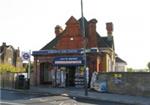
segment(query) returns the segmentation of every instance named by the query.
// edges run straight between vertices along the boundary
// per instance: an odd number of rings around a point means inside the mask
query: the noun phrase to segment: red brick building
[[[58,86],[62,87],[69,86],[82,87],[84,75],[83,77],[83,66],[84,62],[82,57],[84,44],[84,38],[82,34],[82,19],[76,20],[72,15],[66,23],[66,28],[62,30],[61,26],[57,25],[55,28],[55,31],[56,37],[42,48],[41,50],[37,51],[33,51],[34,61],[35,61],[34,66],[35,70],[34,71],[34,81],[36,85],[43,84],[50,84],[54,86]],[[114,43],[112,34],[113,28],[113,24],[111,23],[107,23],[106,26],[108,36],[104,37],[101,37],[98,33],[96,29],[96,25],[97,21],[96,19],[92,19],[88,21],[84,18],[85,31],[85,35],[87,40],[86,50],[87,56],[87,66],[89,69],[89,79],[91,76],[92,72],[96,71],[99,72],[104,72],[113,71],[115,66],[115,60]]]

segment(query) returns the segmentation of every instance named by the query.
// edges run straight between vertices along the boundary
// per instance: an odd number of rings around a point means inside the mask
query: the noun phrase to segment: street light
[[[85,28],[84,20],[83,11],[83,1],[81,0],[81,9],[82,23],[82,28],[83,42],[83,52],[84,66],[84,78],[85,92],[85,96],[89,95],[88,94],[88,90],[87,81],[87,65],[86,52],[86,46],[87,42],[86,41]]]

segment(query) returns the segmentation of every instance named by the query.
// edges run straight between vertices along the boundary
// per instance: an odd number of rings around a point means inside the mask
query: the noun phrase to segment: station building
[[[34,57],[34,70],[33,74],[34,78],[34,84],[37,85],[46,84],[57,87],[66,87],[70,86],[75,87],[84,87],[84,61],[83,56],[84,40],[82,25],[82,20],[84,20],[85,31],[86,43],[86,49],[88,73],[87,74],[89,82],[91,77],[91,76],[94,71],[99,72],[107,72],[114,71],[115,67],[115,59],[114,42],[112,33],[113,31],[113,26],[112,22],[106,23],[107,36],[103,37],[97,32],[96,27],[97,20],[96,19],[92,19],[88,21],[84,18],[85,19],[81,18],[78,20],[72,16],[71,16],[67,22],[66,21],[66,25],[65,29],[62,29],[62,27],[58,25],[55,28],[55,38],[44,46],[44,47],[37,51],[33,51],[32,54]]]

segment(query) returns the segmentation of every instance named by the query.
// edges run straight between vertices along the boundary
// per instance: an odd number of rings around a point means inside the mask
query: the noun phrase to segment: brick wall
[[[98,81],[106,81],[107,83],[108,88],[108,92],[112,93],[125,94],[129,95],[146,96],[150,96],[150,73],[146,72],[132,72],[134,73],[126,72],[113,72],[109,73],[102,73],[98,74]]]
[[[66,23],[66,27],[64,31],[65,32],[62,32],[59,36],[61,37],[58,41],[56,47],[58,49],[78,49],[83,48],[83,37],[82,33],[80,29],[81,29],[79,21],[77,20],[72,16]],[[88,39],[87,47],[91,48],[92,47],[96,47],[97,45],[96,29],[96,25],[97,21],[96,19],[93,19],[89,21],[88,24],[88,34],[87,41]],[[55,35],[57,36],[59,35]]]

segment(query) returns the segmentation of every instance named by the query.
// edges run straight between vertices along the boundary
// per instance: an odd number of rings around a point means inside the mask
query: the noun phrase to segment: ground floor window
[[[56,82],[57,86],[62,87],[83,87],[84,83],[84,78],[83,74],[84,76],[83,67],[81,66],[68,66],[64,67],[58,67],[57,71],[56,69],[56,75],[57,73],[56,78],[57,79]]]
[[[84,87],[84,70],[83,66],[79,66],[75,65],[71,66],[53,66],[49,63],[41,63],[40,66],[40,84],[48,84],[52,86],[59,87],[75,87],[79,88]]]
[[[52,84],[52,77],[53,73],[51,69],[52,67],[52,65],[51,64],[47,62],[48,63],[41,63],[40,66],[40,84]]]

